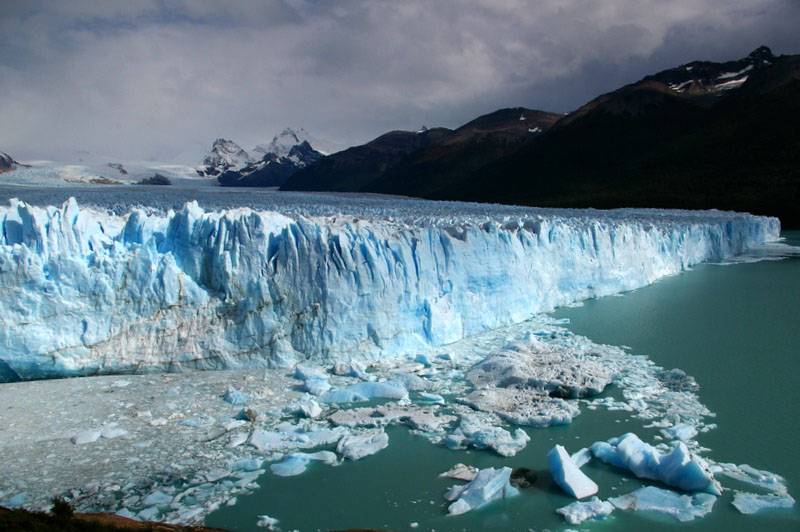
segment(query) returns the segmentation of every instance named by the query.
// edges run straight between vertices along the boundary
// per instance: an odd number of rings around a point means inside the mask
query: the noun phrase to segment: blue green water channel
[[[785,476],[791,495],[800,497],[800,402],[797,395],[800,361],[800,256],[782,260],[724,266],[707,264],[622,296],[587,301],[582,307],[559,309],[553,316],[570,319],[569,329],[598,343],[629,346],[631,353],[645,354],[664,368],[681,368],[697,379],[701,401],[715,413],[718,428],[698,436],[699,444],[710,449],[706,456],[720,462],[746,463]],[[259,479],[260,489],[207,517],[207,525],[232,530],[256,530],[257,515],[267,514],[278,519],[281,530],[328,530],[358,528],[401,530],[561,530],[569,528],[553,510],[574,501],[555,487],[546,469],[545,453],[557,442],[571,451],[631,430],[652,443],[656,432],[626,412],[586,409],[570,426],[528,430],[532,440],[524,450],[510,459],[479,451],[452,451],[432,444],[401,427],[389,428],[390,447],[373,456],[333,468],[315,463],[301,476],[282,478],[267,473]],[[732,494],[728,491],[719,498],[710,516],[688,523],[646,512],[615,511],[609,519],[570,528],[586,530],[800,530],[800,509],[769,510],[753,515],[741,515],[731,506]],[[460,516],[447,517],[444,493],[455,481],[437,476],[459,461],[482,468],[496,466],[527,467],[538,472],[538,482],[515,497]],[[583,469],[599,486],[601,499],[627,493],[643,485],[638,479],[593,460]],[[788,244],[800,245],[800,232],[786,234]],[[747,491],[757,491],[723,478],[723,484]]]

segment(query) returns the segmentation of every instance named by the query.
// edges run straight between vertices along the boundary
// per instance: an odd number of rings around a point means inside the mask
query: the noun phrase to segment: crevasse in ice
[[[367,360],[447,344],[488,329],[521,321],[562,304],[637,288],[702,261],[723,259],[780,236],[778,219],[731,213],[644,210],[594,211],[486,209],[482,216],[394,211],[387,213],[365,208],[364,217],[268,212],[242,208],[205,211],[192,201],[179,211],[156,214],[135,208],[122,216],[82,207],[73,198],[60,206],[36,207],[14,200],[0,208],[0,380],[145,370],[285,366],[304,360]]]

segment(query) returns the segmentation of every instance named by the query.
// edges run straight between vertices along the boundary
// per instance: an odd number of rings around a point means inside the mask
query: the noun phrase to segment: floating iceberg
[[[284,452],[295,449],[308,448],[339,442],[346,430],[338,427],[333,429],[299,426],[288,423],[281,423],[276,428],[277,430],[270,431],[261,429],[253,431],[248,440],[249,444],[261,452]]]
[[[721,495],[720,487],[710,470],[710,466],[700,457],[690,453],[685,444],[681,440],[670,453],[663,455],[652,446],[643,442],[632,432],[616,438],[612,438],[606,442],[596,442],[591,446],[592,453],[595,457],[606,463],[629,470],[637,477],[660,481],[668,485],[688,491],[704,491],[714,495]]]
[[[510,484],[511,468],[505,467],[499,469],[489,468],[480,470],[475,478],[467,484],[454,486],[444,495],[448,501],[454,501],[448,507],[448,515],[458,515],[481,507],[494,500],[518,495],[519,491]]]
[[[547,455],[547,459],[550,471],[556,483],[568,494],[579,499],[593,495],[598,492],[598,487],[596,483],[586,476],[574,462],[563,446],[557,444]]]
[[[319,417],[322,413],[322,408],[318,402],[306,393],[302,398],[287,409],[288,413],[291,415],[313,419]]]
[[[234,405],[243,405],[247,403],[247,398],[240,392],[234,387],[230,386],[226,390],[223,396],[224,401]]]
[[[280,462],[271,465],[270,468],[273,474],[280,476],[293,476],[301,474],[307,469],[308,465],[311,461],[319,461],[329,465],[336,464],[337,460],[336,454],[330,451],[319,451],[315,453],[292,452],[288,455]]]
[[[503,428],[491,425],[479,416],[474,414],[467,414],[462,416],[460,423],[456,430],[445,438],[444,443],[448,448],[456,450],[474,448],[479,450],[490,449],[503,456],[513,456],[525,447],[530,438],[524,430],[518,428],[513,435]]]
[[[389,439],[387,434],[382,430],[376,430],[354,435],[349,435],[342,438],[337,445],[337,452],[346,458],[353,460],[357,460],[376,453],[388,446]]]
[[[271,531],[276,529],[276,527],[279,521],[278,519],[270,517],[269,515],[258,515],[258,520],[256,526],[260,527],[264,527]]]
[[[348,362],[337,362],[333,365],[332,372],[334,375],[355,377],[365,381],[373,380],[366,372],[364,365],[357,361],[352,360]]]
[[[742,492],[737,492],[734,496],[733,505],[738,511],[744,514],[752,514],[764,509],[773,508],[790,508],[795,504],[795,500],[788,493],[780,494],[757,494]]]
[[[613,512],[614,507],[611,503],[601,500],[596,496],[585,502],[577,501],[556,510],[556,512],[562,515],[567,523],[573,525],[577,525],[587,520],[603,519]]]
[[[455,416],[440,414],[438,406],[419,406],[411,404],[389,403],[373,408],[361,408],[338,410],[327,418],[336,426],[375,428],[382,428],[392,424],[404,424],[412,429],[427,432],[439,432],[443,430],[444,426],[456,420]]]
[[[464,463],[457,463],[449,470],[440,474],[439,477],[452,478],[460,480],[471,481],[476,477],[479,471],[476,467],[463,464]]]
[[[711,512],[717,497],[708,493],[696,493],[691,495],[681,494],[671,490],[648,486],[622,496],[608,499],[616,508],[647,511],[654,511],[673,516],[681,521],[691,521],[697,518],[701,518]]]
[[[343,388],[330,390],[321,395],[319,400],[324,403],[344,403],[364,401],[375,399],[393,399],[395,400],[408,398],[408,391],[400,385],[392,383],[376,382],[362,382]]]
[[[193,201],[176,213],[134,208],[118,214],[79,206],[73,198],[59,206],[35,207],[13,199],[0,209],[0,380],[152,370],[167,371],[184,368],[289,367],[301,361],[371,360],[445,345],[477,333],[524,320],[567,303],[634,289],[703,261],[724,259],[779,237],[779,220],[736,213],[644,210],[579,211],[459,204],[455,210],[440,202],[319,199],[302,203],[296,194],[272,212],[238,208],[206,211]]]
[[[304,390],[313,395],[318,396],[323,394],[331,388],[327,375],[315,368],[301,366],[297,366],[295,370],[295,377],[300,380],[304,381]]]
[[[112,423],[99,428],[90,429],[76,433],[70,438],[71,442],[78,445],[94,442],[102,438],[105,439],[111,439],[126,435],[127,435],[127,431],[121,428],[116,423]]]

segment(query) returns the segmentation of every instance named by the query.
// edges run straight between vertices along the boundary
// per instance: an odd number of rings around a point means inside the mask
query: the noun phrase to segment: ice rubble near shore
[[[290,366],[300,360],[375,359],[451,343],[472,334],[513,323],[573,301],[630,290],[703,261],[724,259],[779,237],[779,220],[736,213],[641,210],[585,211],[485,208],[481,214],[465,203],[463,215],[443,215],[436,202],[400,202],[392,208],[359,200],[364,215],[317,215],[312,211],[265,212],[242,208],[205,211],[192,201],[179,211],[158,214],[138,209],[119,215],[81,207],[72,198],[61,206],[36,207],[14,200],[0,208],[0,320],[0,380],[132,371]]]

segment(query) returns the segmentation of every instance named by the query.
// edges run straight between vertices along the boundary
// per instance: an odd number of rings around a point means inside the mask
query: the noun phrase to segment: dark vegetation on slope
[[[0,530],[10,532],[48,532],[52,531],[77,532],[145,531],[160,532],[214,532],[218,530],[204,527],[195,527],[149,522],[138,521],[107,513],[80,514],[72,514],[71,510],[53,511],[53,513],[33,512],[23,509],[11,509],[0,507]]]
[[[656,74],[599,97],[566,116],[520,109],[502,110],[480,118],[454,131],[441,130],[439,138],[394,152],[391,157],[375,158],[370,147],[393,132],[362,146],[324,158],[290,178],[283,189],[382,192],[437,199],[450,199],[543,206],[612,208],[617,207],[647,207],[737,210],[780,217],[785,228],[800,228],[800,106],[800,56],[774,56],[768,48],[760,47],[744,59],[722,63],[697,61]],[[510,125],[523,115],[541,130],[527,136]]]

